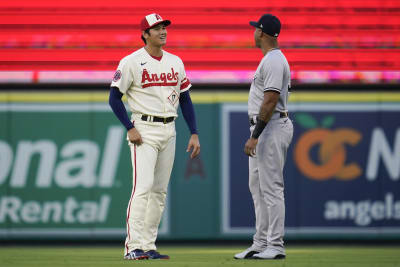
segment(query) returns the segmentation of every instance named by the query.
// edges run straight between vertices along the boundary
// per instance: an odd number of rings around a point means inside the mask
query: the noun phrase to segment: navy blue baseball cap
[[[269,14],[264,14],[257,22],[255,21],[249,21],[250,25],[259,28],[265,33],[273,37],[278,37],[280,33],[281,28],[281,24],[279,20],[276,16]]]

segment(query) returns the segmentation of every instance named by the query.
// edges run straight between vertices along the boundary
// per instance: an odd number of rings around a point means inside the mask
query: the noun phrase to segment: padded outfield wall
[[[107,93],[13,93],[1,92],[0,97],[0,240],[25,239],[123,239],[125,234],[125,214],[132,184],[130,158],[124,130],[107,105]],[[400,93],[308,93],[292,93],[289,107],[295,130],[285,169],[286,205],[286,235],[288,239],[319,239],[323,238],[344,239],[400,239]],[[166,207],[160,228],[160,240],[201,239],[205,240],[250,239],[254,231],[254,218],[251,198],[248,188],[248,162],[242,148],[249,134],[247,115],[247,93],[204,92],[192,93],[199,127],[202,151],[198,159],[190,160],[185,150],[190,135],[182,116],[177,121],[177,150]]]

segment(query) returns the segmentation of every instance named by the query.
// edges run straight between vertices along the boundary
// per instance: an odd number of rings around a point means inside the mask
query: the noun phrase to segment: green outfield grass
[[[370,267],[374,266],[379,267],[400,266],[400,246],[391,246],[387,247],[381,246],[372,247],[348,246],[320,246],[316,247],[304,246],[292,246],[287,248],[287,258],[283,260],[234,260],[233,255],[246,247],[213,246],[209,247],[203,246],[164,246],[159,247],[160,252],[170,255],[171,259],[166,260],[127,261],[122,259],[121,248],[117,247],[62,247],[58,246],[52,247],[44,246],[20,247],[0,246],[0,267],[24,266],[35,267],[61,267],[66,266],[81,267],[121,266],[134,265],[184,267],[234,266],[238,267],[244,266],[321,267],[325,266],[332,267]]]

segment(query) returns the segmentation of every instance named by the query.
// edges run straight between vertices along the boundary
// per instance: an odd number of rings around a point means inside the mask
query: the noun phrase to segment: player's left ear
[[[274,41],[274,38],[276,41],[276,37],[273,37],[269,35],[266,33],[262,32],[263,37],[268,41]]]

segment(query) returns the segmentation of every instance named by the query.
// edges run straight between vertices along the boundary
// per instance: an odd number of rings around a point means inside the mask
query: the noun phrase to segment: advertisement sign
[[[129,148],[126,144],[126,131],[115,118],[106,104],[11,104],[2,106],[0,110],[1,129],[0,134],[0,236],[8,238],[13,237],[21,238],[38,237],[112,237],[124,237],[126,210],[132,185],[132,171]],[[169,233],[169,205],[167,205],[160,231],[160,235]]]
[[[132,186],[132,170],[130,152],[126,142],[126,131],[104,101],[84,102],[64,102],[60,97],[58,102],[0,102],[0,239],[48,239],[67,238],[124,240],[126,209]],[[398,121],[400,110],[399,102],[395,102],[321,103],[300,100],[289,103],[290,116],[294,125],[294,136],[288,151],[285,169],[286,236],[296,238],[323,238],[374,237],[387,239],[400,237],[400,125]],[[248,186],[248,158],[242,149],[250,134],[247,113],[247,105],[242,101],[209,103],[209,97],[202,104],[195,104],[196,117],[200,134],[201,155],[193,160],[186,151],[189,138],[189,130],[181,115],[176,122],[177,136],[175,160],[165,210],[159,230],[159,238],[165,240],[206,240],[239,238],[248,240],[254,233],[254,210]]]
[[[400,126],[398,119],[400,115],[400,105],[388,103],[382,104],[303,104],[289,105],[290,116],[294,124],[294,136],[288,152],[284,173],[285,185],[286,218],[287,234],[400,234]],[[223,232],[227,234],[247,234],[254,233],[254,209],[248,187],[248,158],[243,152],[244,144],[250,134],[248,126],[247,105],[235,105],[227,104],[222,107],[222,119],[224,126],[221,136],[225,136],[221,147],[223,154],[222,188],[223,212]]]

